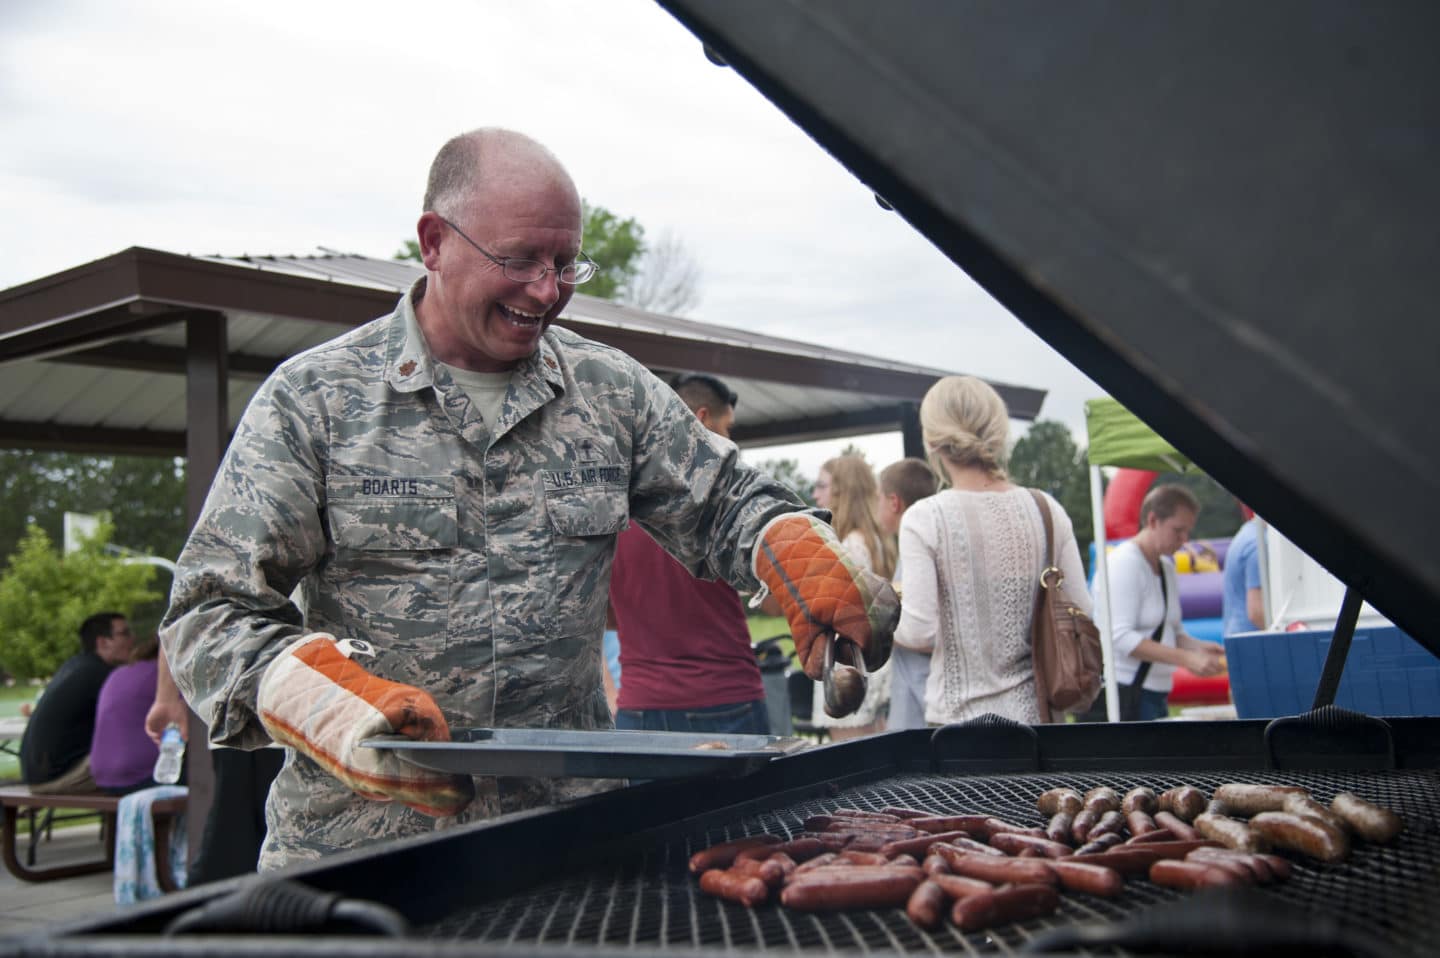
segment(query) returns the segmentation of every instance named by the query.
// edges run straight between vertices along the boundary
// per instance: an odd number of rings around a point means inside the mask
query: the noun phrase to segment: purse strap
[[[1041,515],[1045,534],[1045,565],[1042,571],[1040,580],[1041,590],[1047,588],[1046,581],[1047,576],[1053,571],[1057,577],[1055,585],[1063,581],[1063,576],[1056,565],[1054,536],[1052,515],[1045,497],[1039,490],[1032,488],[1028,490],[1034,499]]]
[[[1163,560],[1160,564],[1160,578],[1162,593],[1162,617],[1159,624],[1149,638],[1150,641],[1161,642],[1164,628],[1168,618],[1168,591]],[[1149,661],[1144,661],[1137,670],[1136,675],[1130,684],[1135,685],[1143,685],[1153,663]]]

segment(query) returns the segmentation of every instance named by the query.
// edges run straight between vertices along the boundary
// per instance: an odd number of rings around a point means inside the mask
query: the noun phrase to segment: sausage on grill
[[[1290,849],[1327,863],[1335,863],[1343,860],[1349,855],[1349,840],[1346,832],[1318,819],[1285,812],[1264,812],[1253,817],[1249,823],[1252,830],[1277,847]]]
[[[1158,810],[1171,813],[1186,822],[1190,822],[1205,810],[1206,798],[1198,788],[1186,785],[1167,790],[1158,797]]]
[[[1121,811],[1125,813],[1140,812],[1150,815],[1154,813],[1158,808],[1156,795],[1152,789],[1142,786],[1130,789],[1124,796],[1121,805]]]
[[[1046,837],[1053,841],[1064,843],[1071,841],[1071,831],[1074,820],[1074,812],[1060,811],[1052,815],[1045,829]]]
[[[1095,839],[1082,845],[1074,851],[1076,856],[1090,856],[1107,850],[1122,843],[1122,836],[1117,832],[1100,833]]]
[[[1202,837],[1218,842],[1227,848],[1242,852],[1253,853],[1267,850],[1266,841],[1244,822],[1227,816],[1206,812],[1197,817],[1194,822],[1194,828]]]
[[[1282,807],[1282,811],[1306,817],[1315,818],[1325,822],[1335,828],[1343,831],[1348,827],[1343,819],[1329,808],[1316,801],[1307,794],[1292,794],[1287,797]]]
[[[1333,798],[1330,809],[1345,822],[1347,826],[1365,841],[1383,843],[1391,841],[1403,830],[1404,824],[1400,816],[1394,812],[1371,803],[1349,792],[1340,792]]]
[[[1068,812],[1073,815],[1079,812],[1085,805],[1080,794],[1071,788],[1055,788],[1042,793],[1037,800],[1037,808],[1043,815],[1052,816],[1060,812]]]
[[[1181,859],[1198,847],[1215,846],[1211,841],[1171,841],[1123,846],[1085,857],[1086,862],[1112,868],[1126,875],[1144,875],[1153,863],[1167,859]]]
[[[968,840],[968,834],[962,831],[954,831],[935,834],[927,834],[920,837],[889,842],[881,847],[880,854],[890,857],[894,857],[902,854],[919,855],[924,855],[932,845],[938,842],[948,842],[963,838]]]
[[[1213,798],[1229,807],[1232,813],[1247,817],[1268,811],[1278,811],[1282,809],[1285,797],[1289,794],[1307,792],[1303,788],[1291,786],[1278,786],[1238,783],[1223,784],[1215,790]]]

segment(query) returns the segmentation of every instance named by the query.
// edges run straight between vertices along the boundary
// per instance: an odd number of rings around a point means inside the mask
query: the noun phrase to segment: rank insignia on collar
[[[400,375],[408,377],[415,371],[417,364],[413,359],[405,361],[399,368]]]

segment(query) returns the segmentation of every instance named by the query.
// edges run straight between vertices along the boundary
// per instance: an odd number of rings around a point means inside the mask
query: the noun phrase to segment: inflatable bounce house
[[[1095,527],[1091,556],[1092,582],[1105,574],[1104,565],[1094,560],[1107,546],[1135,535],[1139,529],[1139,510],[1144,496],[1160,472],[1184,472],[1192,467],[1187,458],[1113,399],[1088,400],[1086,410],[1093,515]],[[1183,622],[1187,632],[1199,639],[1222,642],[1222,572],[1231,539],[1226,539],[1196,540],[1175,556]],[[1230,702],[1229,676],[1201,678],[1180,667],[1176,671],[1170,701],[1172,705],[1210,705]],[[1118,467],[1102,497],[1101,466]],[[1108,610],[1096,608],[1096,618],[1103,635],[1108,636]],[[1107,687],[1113,694],[1114,678],[1110,663],[1110,646],[1106,640]]]

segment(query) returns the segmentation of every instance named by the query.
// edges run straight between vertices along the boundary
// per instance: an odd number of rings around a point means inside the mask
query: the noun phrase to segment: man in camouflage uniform
[[[405,836],[571,797],[594,785],[563,780],[474,779],[425,772],[388,753],[357,747],[364,737],[391,732],[444,741],[450,727],[608,727],[599,655],[614,537],[632,519],[693,571],[753,590],[752,554],[769,523],[824,540],[824,531],[788,489],[740,463],[734,445],[706,431],[672,391],[625,354],[550,325],[594,267],[582,259],[579,193],[557,160],[539,144],[510,131],[480,130],[453,139],[435,158],[417,231],[426,272],[392,313],[287,361],[263,385],[243,417],[181,559],[161,638],[178,684],[220,745],[252,749],[277,740],[291,749],[269,795],[263,869],[386,838]],[[883,653],[892,598],[862,582],[869,625],[832,627]],[[793,619],[807,635],[837,616],[792,604]],[[802,599],[805,591],[771,570],[768,581]]]

